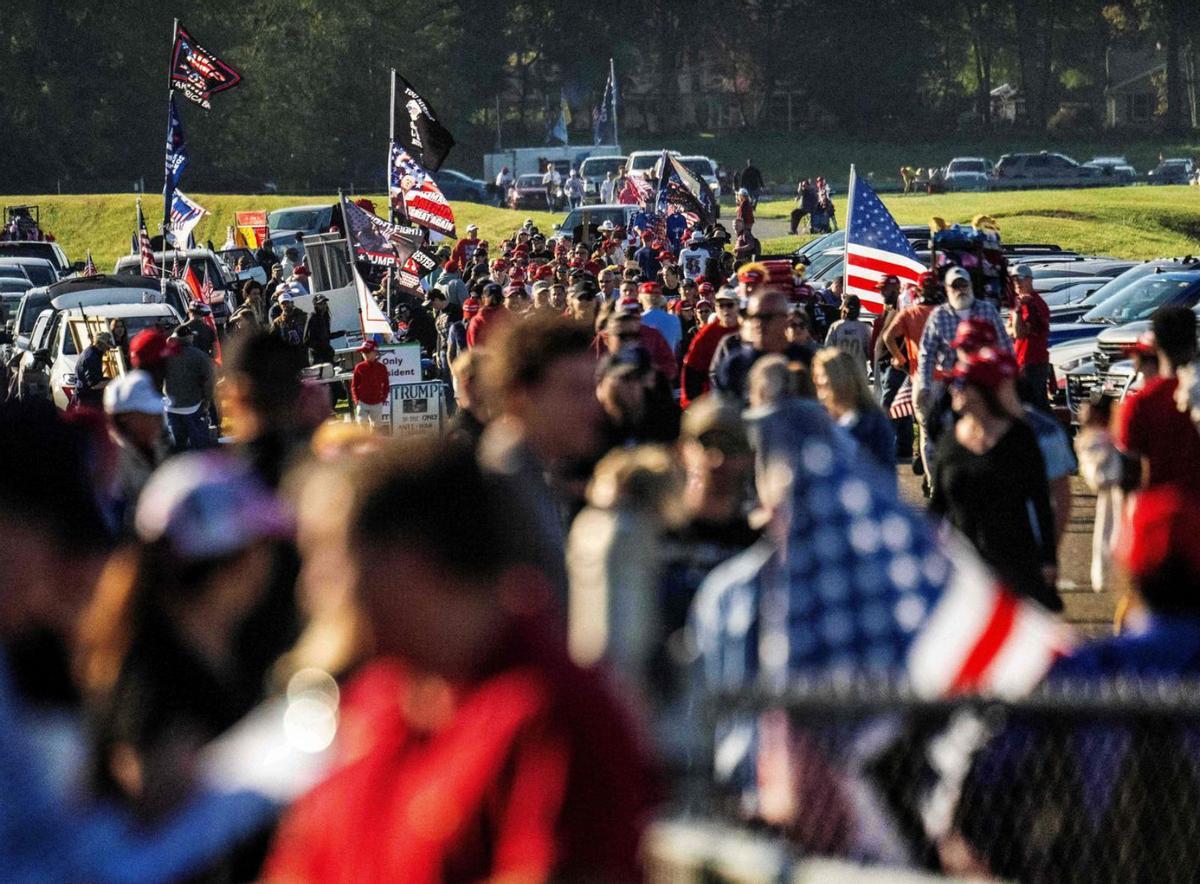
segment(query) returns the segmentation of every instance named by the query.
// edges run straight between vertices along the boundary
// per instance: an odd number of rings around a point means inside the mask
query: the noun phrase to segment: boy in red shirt
[[[378,348],[374,341],[366,340],[357,350],[365,357],[354,369],[351,384],[351,397],[356,407],[356,419],[358,423],[366,423],[373,429],[380,429],[382,425],[383,408],[389,397],[390,385],[388,370],[379,360]]]
[[[1050,363],[1048,353],[1048,340],[1050,320],[1049,309],[1041,295],[1034,290],[1032,271],[1027,265],[1017,265],[1012,274],[1017,294],[1017,300],[1009,315],[1009,330],[1022,379],[1028,384],[1031,397],[1030,404],[1045,411],[1050,411],[1049,387],[1050,377]]]

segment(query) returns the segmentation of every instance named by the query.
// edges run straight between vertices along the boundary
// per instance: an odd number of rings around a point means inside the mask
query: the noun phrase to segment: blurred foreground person
[[[286,343],[276,336],[259,333],[238,338],[225,354],[222,413],[228,419],[242,455],[251,462],[260,478],[271,488],[278,488],[282,475],[294,457],[306,450],[308,438],[325,415],[319,414],[311,421],[305,407],[300,372],[305,366],[305,355],[299,348]],[[318,390],[323,399],[328,411],[328,396]]]
[[[164,409],[162,396],[148,373],[141,370],[132,370],[111,382],[104,391],[104,408],[108,417],[110,434],[117,447],[116,486],[114,490],[115,515],[126,528],[132,527],[137,501],[152,472],[165,458],[167,453],[164,435]]]
[[[17,881],[88,881],[153,882],[182,879],[207,867],[233,843],[256,830],[275,813],[268,799],[247,793],[198,795],[159,826],[148,826],[109,804],[81,804],[73,767],[63,765],[58,738],[40,728],[38,709],[16,648],[31,635],[45,631],[66,643],[73,637],[108,544],[93,489],[87,480],[80,441],[47,403],[0,405],[0,460],[21,464],[0,486],[0,636],[5,652],[0,661],[0,863],[5,879]],[[45,680],[50,662],[43,656],[37,676]]]
[[[891,487],[895,488],[896,438],[890,422],[870,390],[865,373],[865,363],[859,361],[858,356],[843,349],[828,346],[818,351],[813,361],[812,376],[818,399],[837,423],[848,430],[874,464],[882,468]]]
[[[589,329],[562,317],[544,316],[513,324],[496,343],[489,367],[494,381],[496,416],[485,429],[479,444],[479,459],[484,470],[502,483],[511,505],[505,517],[518,528],[511,538],[521,560],[537,566],[555,592],[548,600],[565,619],[567,583],[564,558],[566,501],[559,478],[572,463],[595,456],[603,415],[596,394],[595,369]]]
[[[347,529],[340,553],[375,654],[345,691],[344,718],[366,723],[344,766],[295,806],[283,822],[266,870],[267,880],[314,882],[512,880],[638,880],[638,840],[655,798],[655,785],[625,716],[594,677],[570,664],[560,641],[547,633],[546,620],[516,615],[505,603],[528,594],[527,583],[542,579],[514,559],[507,500],[483,477],[468,449],[425,445],[393,448],[356,469]]]
[[[273,587],[279,545],[291,535],[290,517],[248,467],[227,456],[214,453],[181,456],[160,467],[142,493],[135,518],[136,542],[116,554],[104,571],[81,631],[81,674],[94,711],[94,785],[100,795],[129,807],[140,820],[155,824],[177,810],[193,792],[196,756],[204,745],[236,723],[263,698],[267,670],[295,638],[294,622],[279,616],[266,625],[255,618],[256,612],[273,609],[277,595],[292,598],[293,585]]]

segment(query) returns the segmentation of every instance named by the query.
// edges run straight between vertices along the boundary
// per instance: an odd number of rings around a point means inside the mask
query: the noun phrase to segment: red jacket
[[[648,351],[653,368],[669,381],[673,382],[679,374],[679,367],[673,352],[663,336],[658,330],[643,324],[640,328],[640,339],[638,344]],[[607,345],[607,332],[601,331],[593,340],[593,350],[598,357],[602,357],[609,352]]]
[[[709,390],[711,364],[720,343],[727,335],[737,332],[737,327],[726,327],[718,323],[714,322],[705,325],[696,333],[683,360],[682,367],[680,405],[685,408],[701,395]]]
[[[512,320],[513,314],[507,308],[499,306],[485,306],[471,320],[467,328],[467,344],[471,347],[484,344],[489,336]]]
[[[389,373],[386,367],[379,360],[371,361],[364,360],[354,368],[351,384],[351,395],[354,402],[369,405],[382,404],[388,400],[390,389]]]
[[[339,736],[346,750],[345,763],[288,811],[279,829],[263,875],[267,880],[315,882],[425,882],[503,879],[640,881],[639,839],[660,795],[657,778],[641,747],[629,717],[597,675],[574,666],[558,643],[542,631],[515,624],[477,680],[455,686],[417,677],[398,660],[378,659],[363,668],[344,693]],[[439,700],[440,721],[422,722],[419,712],[431,696]]]

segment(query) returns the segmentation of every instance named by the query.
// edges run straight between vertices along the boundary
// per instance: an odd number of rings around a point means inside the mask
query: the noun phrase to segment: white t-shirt
[[[679,260],[685,278],[694,279],[704,273],[706,263],[710,256],[706,250],[698,248],[684,248],[679,254]]]

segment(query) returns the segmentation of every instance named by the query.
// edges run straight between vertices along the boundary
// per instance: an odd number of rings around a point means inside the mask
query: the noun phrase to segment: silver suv
[[[1002,156],[996,166],[995,186],[1005,188],[1069,187],[1098,186],[1108,183],[1100,170],[1082,165],[1069,157],[1056,153],[1041,152],[1010,154]]]

